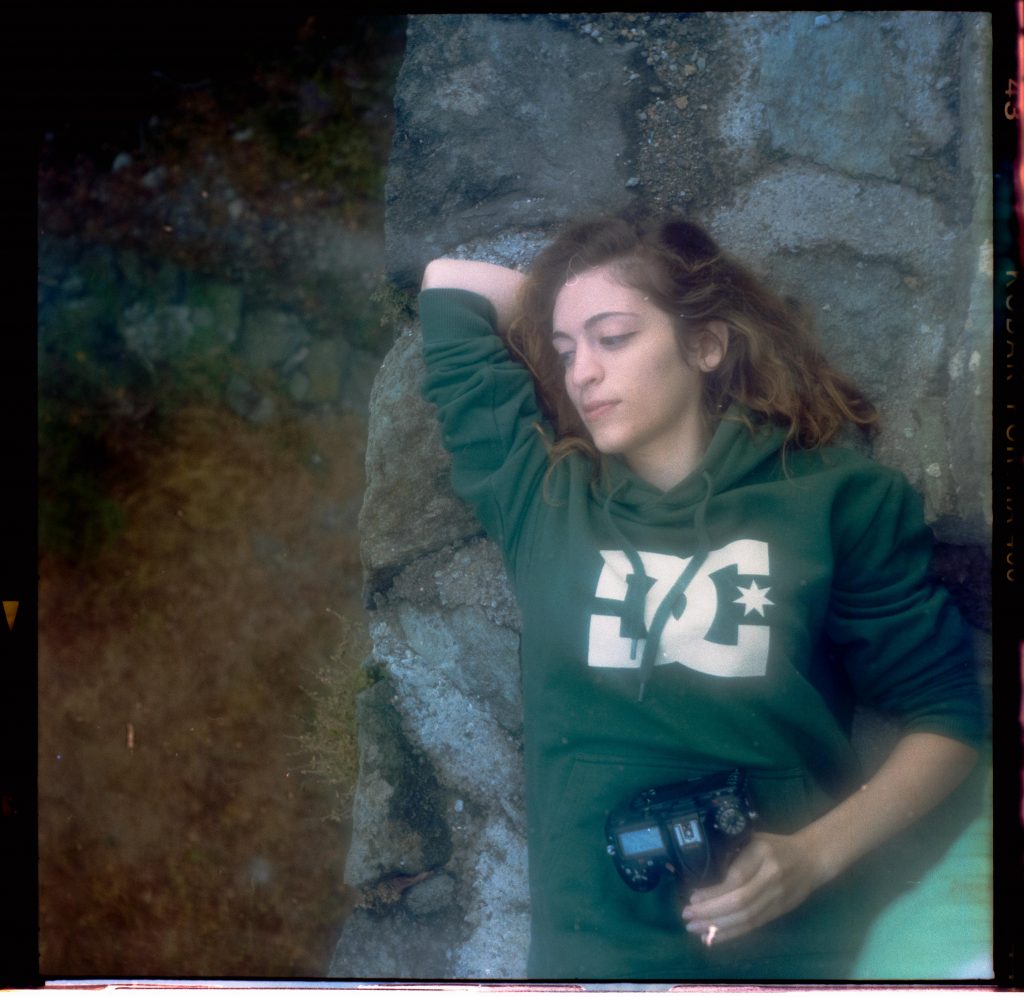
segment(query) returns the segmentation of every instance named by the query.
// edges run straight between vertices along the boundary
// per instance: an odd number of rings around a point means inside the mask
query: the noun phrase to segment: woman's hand
[[[840,875],[855,861],[921,817],[960,784],[976,763],[977,751],[965,744],[939,734],[915,732],[901,738],[876,774],[859,790],[814,822],[792,835],[756,833],[734,860],[721,884],[695,890],[683,912],[687,932],[699,933],[708,944],[738,937],[794,909],[814,890]]]
[[[756,833],[732,862],[724,879],[719,884],[694,890],[683,912],[687,931],[701,936],[708,945],[738,937],[794,909],[825,881],[814,853],[803,844],[798,835],[781,835]]]

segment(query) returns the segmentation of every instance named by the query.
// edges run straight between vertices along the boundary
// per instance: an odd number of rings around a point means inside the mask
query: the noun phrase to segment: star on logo
[[[752,580],[749,588],[737,587],[742,595],[733,602],[743,604],[745,608],[744,617],[753,611],[758,612],[761,616],[765,616],[764,607],[775,604],[767,597],[770,587],[759,589],[756,580]]]

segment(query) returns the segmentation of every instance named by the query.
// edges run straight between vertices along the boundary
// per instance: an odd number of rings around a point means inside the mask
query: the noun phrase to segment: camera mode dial
[[[733,803],[725,803],[717,809],[714,820],[715,827],[725,835],[734,836],[741,834],[747,827],[748,819],[741,809]]]

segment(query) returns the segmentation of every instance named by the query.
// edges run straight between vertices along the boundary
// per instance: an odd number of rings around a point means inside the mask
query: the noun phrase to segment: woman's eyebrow
[[[589,329],[594,325],[609,317],[624,316],[636,318],[640,317],[638,313],[623,311],[605,311],[607,312],[598,313],[588,318],[584,323],[584,328]]]

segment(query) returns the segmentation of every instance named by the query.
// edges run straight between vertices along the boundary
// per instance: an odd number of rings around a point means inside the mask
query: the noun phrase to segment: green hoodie
[[[619,458],[608,458],[596,483],[589,460],[575,453],[550,469],[532,378],[508,353],[495,331],[495,311],[486,299],[466,291],[434,289],[419,296],[426,365],[425,398],[436,404],[456,492],[471,503],[489,536],[500,545],[522,614],[521,650],[532,926],[530,975],[551,978],[839,977],[858,936],[843,880],[749,938],[708,949],[683,932],[675,884],[666,881],[651,893],[634,893],[623,884],[604,848],[605,816],[627,795],[646,787],[741,766],[749,772],[760,830],[789,833],[821,815],[860,783],[849,735],[855,701],[901,717],[907,731],[931,731],[976,744],[984,729],[968,636],[949,597],[929,576],[931,541],[916,495],[902,476],[847,449],[782,452],[783,431],[762,425],[753,434],[732,410],[721,420],[699,468],[666,493],[635,477]]]

